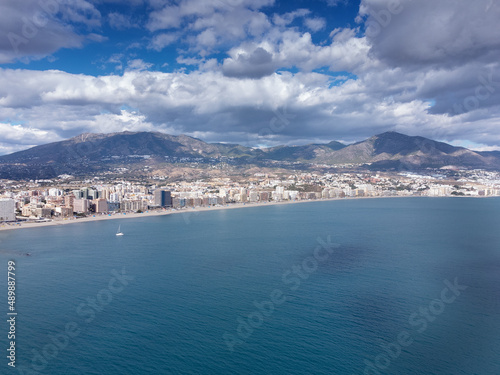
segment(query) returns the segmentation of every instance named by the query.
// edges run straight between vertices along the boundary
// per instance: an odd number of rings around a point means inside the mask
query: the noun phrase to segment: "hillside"
[[[19,179],[29,179],[52,178],[61,174],[86,175],[113,171],[120,167],[136,171],[149,168],[155,170],[168,169],[194,163],[201,169],[226,165],[232,166],[233,170],[266,166],[296,169],[298,164],[304,168],[317,164],[336,166],[347,164],[374,170],[401,170],[449,167],[470,168],[500,170],[500,152],[477,152],[421,137],[414,137],[394,132],[388,132],[374,136],[364,141],[349,145],[333,141],[326,144],[313,144],[301,146],[280,146],[264,149],[254,149],[235,144],[209,143],[184,135],[175,136],[157,132],[123,132],[106,134],[83,134],[67,140],[38,146],[8,155],[0,156],[0,178]]]

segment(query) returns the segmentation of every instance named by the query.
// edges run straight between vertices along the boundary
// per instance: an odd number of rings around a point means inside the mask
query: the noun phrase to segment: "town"
[[[276,202],[377,197],[409,197],[413,196],[444,197],[460,196],[477,197],[500,196],[500,173],[481,170],[433,170],[428,173],[417,172],[385,173],[330,173],[326,174],[306,173],[257,173],[249,177],[241,177],[213,178],[209,180],[161,182],[157,183],[120,180],[104,181],[102,177],[80,180],[68,175],[61,175],[57,179],[25,181],[0,180],[0,222],[44,221],[76,219],[86,217],[94,217],[119,213],[141,213],[150,210],[179,210],[198,207],[228,206],[232,204],[251,204]]]

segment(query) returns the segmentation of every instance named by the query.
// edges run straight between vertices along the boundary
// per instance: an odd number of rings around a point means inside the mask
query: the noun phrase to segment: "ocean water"
[[[0,232],[0,306],[7,321],[7,261],[16,261],[16,368],[10,368],[5,354],[0,362],[0,374],[222,374],[486,374],[500,375],[500,199],[438,198],[400,198],[330,201],[258,207],[99,222]],[[6,354],[8,323],[4,322],[0,335],[0,346]],[[124,237],[114,236],[120,223]]]

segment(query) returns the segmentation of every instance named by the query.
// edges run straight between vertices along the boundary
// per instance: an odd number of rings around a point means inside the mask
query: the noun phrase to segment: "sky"
[[[108,133],[124,131],[159,131],[175,135],[185,134],[210,142],[236,143],[252,147],[325,143],[335,140],[351,143],[388,131],[421,136],[479,150],[500,150],[500,2],[496,0],[202,0],[10,0],[0,2],[0,155],[88,133]]]

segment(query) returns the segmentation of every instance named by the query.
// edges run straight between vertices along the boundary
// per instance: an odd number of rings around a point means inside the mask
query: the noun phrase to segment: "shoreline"
[[[270,202],[242,203],[231,203],[223,206],[200,207],[176,209],[166,209],[150,211],[149,210],[142,213],[131,212],[123,213],[106,214],[86,217],[82,218],[53,219],[49,221],[33,222],[24,222],[6,223],[0,224],[0,231],[14,230],[45,227],[67,225],[73,224],[107,220],[142,218],[161,216],[176,214],[198,213],[208,211],[245,208],[250,207],[258,207],[318,202],[337,201],[372,199],[409,198],[433,198],[435,197],[415,196],[376,196],[372,197],[362,197],[334,198],[310,200]],[[470,197],[473,198],[489,198],[487,197]],[[458,198],[456,197],[440,197],[443,198]]]

